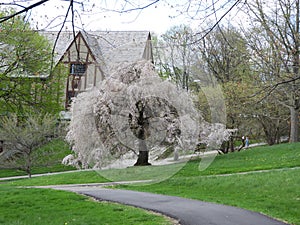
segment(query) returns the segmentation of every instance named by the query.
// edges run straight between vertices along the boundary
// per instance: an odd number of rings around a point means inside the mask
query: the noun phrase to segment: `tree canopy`
[[[133,64],[120,66],[100,86],[92,91],[80,94],[72,105],[72,118],[69,131],[66,139],[73,145],[73,149],[79,158],[87,165],[102,168],[113,163],[121,158],[136,159],[135,165],[149,165],[150,160],[154,161],[163,155],[167,157],[185,154],[189,151],[194,151],[196,145],[200,142],[205,143],[213,149],[219,145],[231,135],[222,124],[212,125],[204,121],[198,111],[194,106],[191,96],[186,91],[177,88],[175,84],[168,81],[163,81],[154,70],[153,65],[149,62],[141,61]]]
[[[2,151],[0,155],[0,159],[2,166],[12,167],[20,169],[24,171],[31,177],[32,169],[33,165],[36,165],[38,159],[39,159],[45,156],[42,154],[38,154],[39,147],[44,145],[57,135],[56,119],[53,115],[47,114],[27,114],[22,118],[15,114],[11,114],[11,115],[0,118],[0,136],[3,143],[3,147]]]
[[[0,41],[0,77],[1,81],[0,88],[0,114],[6,114],[10,112],[14,112],[21,114],[27,111],[49,112],[56,113],[61,109],[62,81],[63,73],[57,72],[54,77],[52,74],[52,47],[46,38],[30,28],[30,24],[22,17],[18,16],[0,24]],[[4,11],[0,13],[3,16],[9,13]],[[59,65],[56,70],[62,69]]]

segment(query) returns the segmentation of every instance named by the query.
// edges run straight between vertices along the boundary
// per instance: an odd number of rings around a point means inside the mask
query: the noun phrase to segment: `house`
[[[91,32],[80,31],[74,34],[73,32],[49,32],[45,31],[40,33],[47,38],[55,47],[55,55],[54,62],[55,64],[62,63],[68,67],[68,74],[66,82],[65,101],[65,109],[69,107],[71,99],[79,93],[87,90],[97,85],[110,74],[111,68],[123,62],[134,62],[142,59],[151,60],[153,63],[153,56],[150,32],[146,31],[89,31]]]

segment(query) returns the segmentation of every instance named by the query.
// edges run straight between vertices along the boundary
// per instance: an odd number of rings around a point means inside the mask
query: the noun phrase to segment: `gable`
[[[151,37],[149,31],[91,31],[87,32],[83,31],[76,34],[76,39],[81,36],[83,41],[76,40],[75,43],[81,43],[76,49],[84,54],[89,50],[91,55],[104,73],[106,73],[113,67],[124,62],[134,62],[144,58],[153,61],[151,41]],[[74,34],[71,32],[61,32],[57,40],[58,32],[42,32],[40,33],[49,39],[53,44],[56,42],[54,62],[57,63],[62,60],[65,53],[70,49],[74,43]]]
[[[66,82],[65,97],[65,108],[68,108],[73,97],[76,97],[78,93],[88,90],[96,86],[111,73],[111,69],[117,66],[121,63],[132,63],[144,59],[153,61],[151,40],[151,36],[149,32],[145,31],[94,31],[88,32],[80,31],[75,34],[71,32],[61,32],[58,37],[58,32],[41,32],[51,42],[55,45],[55,49],[54,63],[56,64],[60,62],[66,65],[69,69],[69,73]]]
[[[89,43],[92,50],[97,53],[98,61],[104,60],[107,68],[108,69],[117,65],[123,62],[134,62],[139,60],[143,58],[143,54],[147,45],[147,43],[149,32],[145,31],[114,31],[100,32],[95,31],[91,32],[83,33],[86,37],[87,42]]]
[[[68,48],[73,40],[74,40],[74,36],[72,32],[64,32],[58,33],[60,32],[44,31],[40,31],[40,34],[47,38],[49,41],[54,47],[55,44],[54,55],[54,63],[57,64]]]

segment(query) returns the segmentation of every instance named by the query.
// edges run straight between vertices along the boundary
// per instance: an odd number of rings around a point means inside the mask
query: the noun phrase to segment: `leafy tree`
[[[244,78],[250,74],[249,53],[247,47],[247,43],[240,32],[233,26],[229,25],[229,27],[219,26],[202,40],[202,42],[198,49],[201,53],[206,66],[206,67],[213,76],[216,77],[217,81],[222,83],[231,82],[240,82]]]
[[[206,83],[213,83],[217,82],[221,85],[225,100],[226,107],[226,112],[219,109],[218,112],[226,114],[226,124],[229,129],[238,128],[240,135],[240,137],[244,135],[245,130],[243,129],[243,125],[250,117],[253,106],[252,106],[246,96],[251,96],[253,84],[253,76],[251,75],[251,71],[249,58],[249,54],[246,41],[238,30],[232,26],[224,27],[218,26],[216,30],[213,31],[204,38],[198,48],[203,65],[202,75],[199,80],[200,82],[200,86]],[[229,147],[234,152],[234,141],[232,138],[223,152],[228,152]],[[203,102],[203,95],[199,95],[200,102]],[[212,80],[216,78],[216,82]]]
[[[256,105],[257,113],[256,118],[259,123],[263,129],[266,139],[267,143],[270,145],[277,144],[282,142],[282,138],[288,137],[289,135],[289,122],[288,124],[289,118],[289,114],[288,110],[284,107],[276,103],[277,100],[266,98],[268,99],[265,99]],[[283,139],[283,141],[287,141],[285,140]]]
[[[25,171],[30,178],[32,171],[32,167],[37,161],[40,156],[37,153],[39,148],[47,143],[51,140],[57,135],[56,118],[49,114],[40,115],[36,114],[27,114],[26,117],[21,118],[15,114],[11,114],[10,116],[6,116],[1,118],[0,123],[0,136],[4,146],[0,158],[2,163],[9,162],[15,165],[20,169]]]
[[[189,90],[191,75],[191,69],[193,61],[192,58],[194,54],[191,44],[193,40],[194,35],[192,29],[185,25],[181,25],[179,26],[175,26],[169,29],[166,33],[161,36],[161,40],[158,44],[157,59],[157,63],[159,67],[160,75],[164,77],[165,76],[169,79],[174,81],[178,86],[184,89]]]
[[[52,48],[48,41],[36,31],[31,30],[29,23],[25,21],[23,17],[16,17],[0,24],[0,81],[0,114],[6,114],[10,112],[15,112],[20,115],[27,111],[47,112],[56,113],[61,109],[62,82],[64,71],[61,65],[57,67],[55,75],[51,74],[52,56]],[[0,15],[3,16],[9,12],[2,12]]]
[[[257,71],[257,67],[261,67],[262,63],[255,61],[251,56],[253,52],[248,49],[249,40],[242,36],[242,33],[233,27],[224,28],[219,27],[204,38],[201,50],[207,71],[213,75],[222,85],[224,94],[226,101],[227,127],[232,128],[239,128],[238,137],[240,138],[245,135],[259,139],[263,136],[269,144],[279,143],[280,135],[285,136],[285,130],[286,110],[283,110],[281,105],[276,105],[275,99],[270,96],[264,99],[260,89],[266,80],[262,79],[261,74]],[[229,149],[234,150],[234,140],[230,140],[225,149]]]
[[[300,83],[299,71],[300,63],[300,40],[299,36],[300,30],[300,5],[299,0],[294,1],[286,0],[272,1],[267,3],[260,1],[255,1],[247,2],[248,10],[249,14],[254,18],[251,31],[247,33],[247,39],[250,47],[253,52],[251,60],[257,63],[256,71],[259,75],[259,77],[264,86],[265,96],[272,96],[272,101],[286,107],[290,112],[290,142],[295,142],[299,140],[299,135]]]

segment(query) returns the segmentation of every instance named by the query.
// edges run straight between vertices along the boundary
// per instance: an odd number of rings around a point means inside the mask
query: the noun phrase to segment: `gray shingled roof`
[[[55,53],[54,60],[56,64],[64,54],[71,43],[73,41],[74,37],[72,32],[61,32],[58,39],[56,43],[55,49]],[[45,31],[38,32],[48,39],[53,46],[58,36],[58,32],[46,31]]]
[[[133,62],[142,59],[146,44],[149,33],[148,31],[88,31],[90,32],[81,31],[83,36],[90,48],[96,59],[98,63],[105,66],[104,71],[122,62]],[[74,36],[72,32],[61,32],[55,48],[56,55],[55,58],[56,63],[63,55],[66,51],[69,46],[74,39]],[[41,32],[48,40],[54,44],[57,36],[58,32],[47,32]]]

